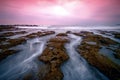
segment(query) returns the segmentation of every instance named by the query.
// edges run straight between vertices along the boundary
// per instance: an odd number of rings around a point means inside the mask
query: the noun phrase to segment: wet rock
[[[24,76],[23,80],[34,80],[33,75],[31,74],[26,74],[28,75]]]
[[[10,44],[0,45],[0,49],[6,49],[16,46],[25,42],[27,40],[24,38],[19,38],[15,39],[10,39],[6,41]]]
[[[43,80],[43,79],[47,73],[48,73],[50,69],[50,65],[44,64],[46,65],[42,65],[39,70],[38,74],[39,80]]]
[[[99,45],[103,45],[106,46],[118,44],[118,43],[108,38],[103,37],[99,35],[87,35],[85,36],[84,37],[84,41],[86,41],[90,42],[88,41],[92,42],[96,42],[98,46]]]
[[[120,32],[110,31],[105,31],[99,30],[100,33],[108,36],[113,36],[118,39],[120,39]]]
[[[57,68],[51,70],[46,74],[45,78],[42,79],[44,80],[62,80],[63,76],[63,75],[59,69]]]
[[[4,33],[0,35],[0,37],[6,37],[15,35],[15,33],[13,32],[6,32],[8,33]]]
[[[65,33],[60,33],[55,36],[67,36],[67,34]]]
[[[79,49],[78,51],[80,52],[81,56],[83,56],[88,62],[90,64],[98,69],[103,73],[109,78],[111,79],[109,80],[119,80],[120,78],[120,65],[119,65],[115,63],[110,59],[108,57],[104,56],[101,54],[99,54],[99,48],[100,50],[101,46],[105,46],[112,45],[114,44],[115,45],[119,44],[117,42],[110,40],[112,39],[105,38],[101,36],[97,35],[90,35],[92,36],[88,35],[90,36],[87,35],[87,36],[83,38],[83,40],[81,44],[78,48]],[[87,44],[88,41],[93,41],[97,43],[96,45]]]
[[[9,31],[17,29],[12,25],[0,25],[0,29],[1,33],[3,31],[8,31],[9,29]]]
[[[97,30],[102,34],[105,34],[109,32],[107,31]]]
[[[116,36],[114,37],[120,39],[120,33],[113,34]]]
[[[38,36],[34,33],[32,33],[30,34],[23,37],[25,37],[30,38],[34,38]]]
[[[12,39],[8,40],[8,42],[9,42],[11,46],[15,46],[23,43],[27,40],[26,39],[21,37],[22,38]]]
[[[8,38],[2,37],[0,37],[0,44],[4,41],[8,40]]]
[[[1,61],[9,56],[18,52],[20,51],[14,50],[6,50],[0,53],[0,61]]]
[[[78,33],[72,33],[78,36],[80,36],[84,37],[89,35],[93,35],[93,32],[83,31],[82,31]]]
[[[25,31],[21,31],[19,32],[15,32],[15,34],[24,34],[28,32]]]
[[[54,38],[50,39],[47,45],[47,46],[43,52],[42,55],[41,55],[37,58],[42,61],[47,65],[48,65],[50,69],[49,70],[44,77],[43,80],[62,80],[63,76],[62,72],[60,70],[60,65],[69,58],[67,54],[66,53],[64,46],[65,43],[69,41],[61,37],[58,38]]]
[[[48,41],[51,42],[59,42],[63,44],[64,43],[69,42],[67,37],[62,36],[58,36],[54,38],[52,38]]]
[[[8,32],[0,34],[0,37],[8,37],[20,34],[24,34],[28,32],[24,31],[21,31],[19,32]]]
[[[50,31],[42,32],[39,31],[39,32],[28,34],[30,35],[23,36],[27,38],[32,38],[45,36],[48,35],[56,33],[54,31]]]
[[[67,31],[66,33],[73,33],[71,31]]]
[[[115,50],[116,54],[114,54],[115,57],[119,59],[120,59],[120,49],[117,49]]]

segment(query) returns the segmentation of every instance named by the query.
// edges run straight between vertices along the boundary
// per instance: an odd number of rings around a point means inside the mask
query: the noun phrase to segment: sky
[[[93,25],[102,24],[120,24],[120,0],[0,0],[0,24],[31,24],[48,25],[79,25],[84,24],[88,25],[95,24]]]

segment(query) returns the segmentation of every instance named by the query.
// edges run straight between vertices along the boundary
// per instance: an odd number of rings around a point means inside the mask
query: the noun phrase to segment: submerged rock
[[[60,65],[69,58],[67,54],[66,53],[64,46],[65,43],[69,41],[61,37],[58,38],[54,38],[50,39],[47,45],[47,46],[43,52],[42,55],[41,55],[37,58],[42,61],[47,65],[48,65],[50,69],[49,70],[44,77],[43,80],[62,80],[63,76],[63,75],[60,69]]]

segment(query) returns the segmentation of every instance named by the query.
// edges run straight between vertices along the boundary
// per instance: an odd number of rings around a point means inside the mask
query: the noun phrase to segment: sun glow
[[[56,7],[53,7],[51,12],[53,12],[51,13],[57,16],[69,16],[70,14],[69,10],[68,12],[64,7],[58,6],[54,6]]]

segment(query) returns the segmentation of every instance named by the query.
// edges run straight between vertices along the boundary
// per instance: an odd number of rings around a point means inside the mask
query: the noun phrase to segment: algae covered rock
[[[69,41],[61,37],[57,38],[59,37],[56,38],[51,38],[48,43],[47,46],[43,52],[42,55],[41,55],[37,58],[42,61],[47,65],[48,65],[50,69],[48,71],[44,77],[43,80],[62,80],[63,76],[62,72],[60,70],[60,65],[69,58],[67,54],[66,53],[64,46],[65,43]]]
[[[105,56],[99,53],[99,50],[101,47],[102,46],[117,45],[118,43],[110,39],[102,37],[103,36],[96,35],[92,35],[90,36],[91,35],[84,37],[82,42],[80,46],[77,48],[80,50],[78,50],[82,57],[83,56],[88,62],[88,63],[100,70],[100,72],[101,72],[107,76],[110,80],[119,80],[120,78],[120,65],[117,64],[112,61],[112,60]],[[97,43],[96,45],[92,45],[87,43],[89,41],[93,41]]]

